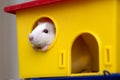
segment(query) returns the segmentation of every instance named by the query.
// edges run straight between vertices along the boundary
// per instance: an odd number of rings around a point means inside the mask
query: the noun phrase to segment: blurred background
[[[31,0],[0,0],[0,80],[19,80],[18,71],[18,61],[17,46],[17,41],[16,26],[16,16],[12,14],[5,13],[3,9],[4,9],[4,6],[8,6],[8,5],[24,2],[29,1]]]

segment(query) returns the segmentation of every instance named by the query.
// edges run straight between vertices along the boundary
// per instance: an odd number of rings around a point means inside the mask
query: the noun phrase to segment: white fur
[[[54,39],[55,35],[55,29],[53,24],[48,22],[39,22],[37,26],[35,28],[30,34],[29,37],[31,37],[32,35],[33,39],[34,40],[29,41],[33,44],[34,48],[41,47],[42,52],[43,51],[47,50],[49,45],[51,44]],[[44,33],[43,30],[46,29],[48,30],[48,33]]]

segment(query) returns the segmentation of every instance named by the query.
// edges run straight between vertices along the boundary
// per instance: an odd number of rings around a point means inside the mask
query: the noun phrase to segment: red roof
[[[4,11],[9,13],[16,14],[16,11],[22,9],[28,8],[32,7],[37,6],[48,4],[55,3],[55,2],[64,1],[62,0],[35,0],[33,1],[27,2],[19,4],[8,6],[7,5],[4,9]]]

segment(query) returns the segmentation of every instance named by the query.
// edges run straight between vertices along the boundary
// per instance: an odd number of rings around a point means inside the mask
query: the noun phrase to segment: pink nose
[[[33,36],[29,36],[29,40],[32,41],[33,40]]]

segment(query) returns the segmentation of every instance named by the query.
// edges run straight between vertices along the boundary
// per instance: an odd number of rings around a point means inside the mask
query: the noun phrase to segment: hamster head
[[[33,46],[34,48],[41,49],[43,51],[47,50],[48,46],[51,44],[54,39],[55,35],[55,28],[53,24],[48,22],[39,22],[38,24],[33,30],[30,34],[29,36],[29,40]]]

